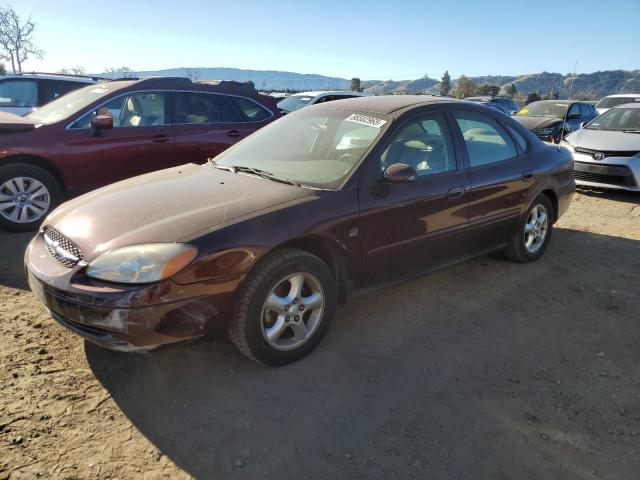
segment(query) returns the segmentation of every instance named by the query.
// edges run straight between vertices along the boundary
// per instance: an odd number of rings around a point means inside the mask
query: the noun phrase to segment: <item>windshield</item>
[[[535,116],[559,118],[563,118],[567,112],[568,104],[551,102],[534,102],[521,109],[515,114],[518,116]]]
[[[616,108],[612,108],[598,117],[584,128],[592,130],[623,131],[629,130],[640,131],[640,108],[631,108],[620,107]]]
[[[389,122],[388,117],[380,114],[360,113],[343,110],[316,109],[302,111],[286,116],[259,130],[215,158],[215,165],[219,166],[252,168],[267,172],[275,179],[286,180],[305,186],[324,189],[338,189],[358,166],[369,148],[388,126]]]
[[[288,112],[292,112],[301,108],[308,105],[309,103],[316,96],[308,95],[292,95],[281,101],[277,105],[278,109],[284,110]]]
[[[607,97],[603,99],[594,106],[597,108],[611,108],[621,104],[640,102],[640,96],[636,97]]]
[[[107,95],[118,88],[122,87],[122,82],[111,82],[103,84],[96,84],[75,90],[63,95],[26,116],[38,124],[51,124],[72,116],[79,111],[94,102]]]

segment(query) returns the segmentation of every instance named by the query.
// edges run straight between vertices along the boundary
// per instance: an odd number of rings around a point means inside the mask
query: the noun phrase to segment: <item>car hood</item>
[[[159,171],[122,181],[81,196],[63,204],[48,216],[43,225],[51,226],[78,244],[83,250],[87,261],[108,250],[134,244],[164,242],[187,241],[204,229],[210,229],[258,211],[315,194],[312,190],[242,174],[237,174],[204,165],[187,164],[182,166]]]
[[[627,133],[620,131],[610,131],[587,129],[579,129],[566,137],[566,141],[575,147],[579,147],[593,150],[630,152],[631,151],[640,151],[640,134],[634,133]]]
[[[557,118],[553,117],[544,117],[522,116],[517,116],[517,115],[512,118],[517,121],[527,128],[531,130],[550,127],[554,125],[562,123],[562,119]]]
[[[0,111],[0,133],[13,133],[21,131],[29,131],[35,129],[35,123],[31,120],[27,118],[16,115],[12,113]]]

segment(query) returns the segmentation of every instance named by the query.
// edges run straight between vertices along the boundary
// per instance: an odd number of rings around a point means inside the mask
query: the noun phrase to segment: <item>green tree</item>
[[[462,74],[457,80],[454,92],[454,96],[457,98],[462,99],[476,94],[477,87],[473,81],[469,78]]]
[[[495,96],[499,95],[500,90],[500,86],[494,84],[484,83],[480,85],[479,85],[477,89],[477,94],[480,95],[484,95]]]
[[[527,98],[525,104],[527,104],[541,100],[541,98],[539,94],[535,92],[531,93],[527,96]]]
[[[442,77],[440,84],[440,94],[444,96],[450,95],[449,94],[452,88],[451,83],[451,78],[447,70]]]
[[[512,83],[506,88],[506,92],[509,97],[514,98],[516,97],[518,92],[516,87],[514,83]]]
[[[353,91],[358,92],[362,92],[363,90],[362,85],[361,87],[361,82],[360,78],[355,77],[351,79],[351,85],[350,90]]]

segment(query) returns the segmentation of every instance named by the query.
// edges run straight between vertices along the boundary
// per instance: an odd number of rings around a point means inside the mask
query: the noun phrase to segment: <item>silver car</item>
[[[579,130],[569,134],[561,144],[571,151],[574,159],[574,177],[578,185],[634,191],[640,191],[640,103],[621,105],[613,108],[596,118]]]

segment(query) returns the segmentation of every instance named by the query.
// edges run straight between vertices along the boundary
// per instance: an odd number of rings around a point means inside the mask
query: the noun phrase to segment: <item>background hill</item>
[[[572,96],[595,99],[615,93],[631,93],[640,92],[640,70],[614,70],[575,75],[545,72],[511,76],[490,76],[470,77],[477,86],[484,83],[494,84],[504,88],[513,83],[516,87],[519,95],[525,96],[531,93],[546,95],[552,91],[557,92],[560,98],[566,98],[573,82]],[[299,91],[312,90],[346,90],[350,88],[350,79],[312,74],[302,74],[293,72],[264,70],[247,70],[231,68],[173,68],[162,70],[134,72],[139,76],[196,76],[200,80],[215,79],[224,79],[244,82],[252,80],[258,89],[279,90],[290,89]],[[440,79],[420,78],[415,80],[366,80],[361,83],[366,92],[377,94],[424,93],[440,93]],[[451,81],[455,89],[456,80]]]

